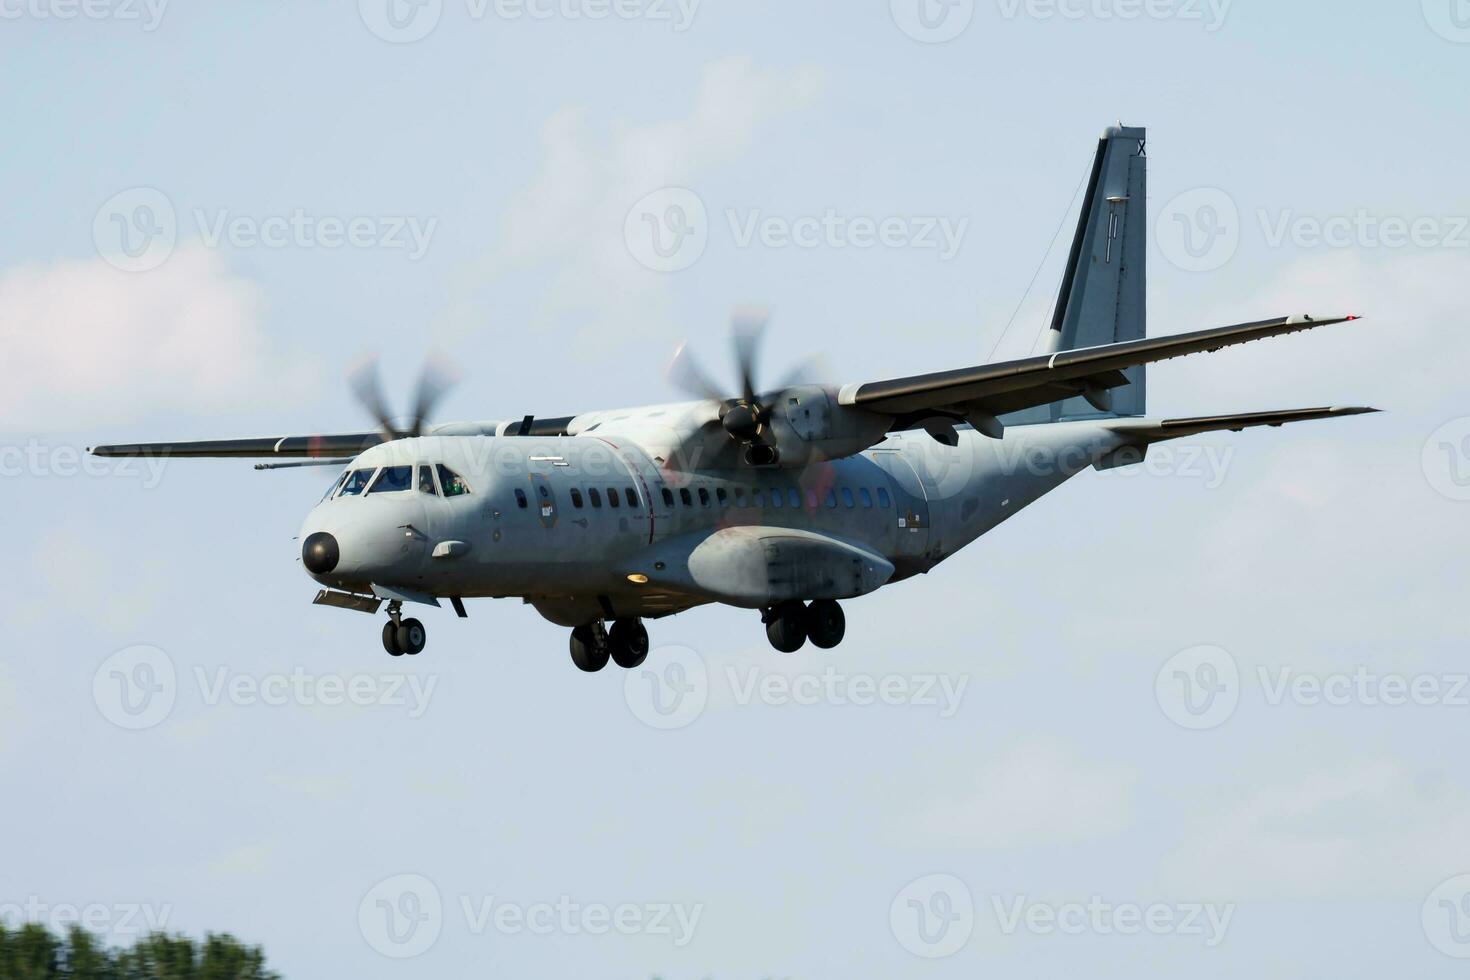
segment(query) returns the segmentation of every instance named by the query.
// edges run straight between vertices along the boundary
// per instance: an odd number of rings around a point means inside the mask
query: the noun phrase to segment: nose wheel
[[[389,621],[385,623],[382,632],[382,642],[385,649],[391,656],[416,655],[422,651],[426,644],[426,631],[422,623],[415,618],[402,619],[398,602],[393,602],[389,608]]]

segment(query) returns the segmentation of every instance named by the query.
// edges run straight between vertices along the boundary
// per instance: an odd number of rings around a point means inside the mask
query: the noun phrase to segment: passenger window
[[[837,504],[835,490],[829,489],[826,494],[825,499],[825,503],[828,508],[836,508]]]
[[[806,490],[806,510],[813,511],[817,509],[818,505],[817,494],[812,490]]]
[[[342,496],[361,495],[368,485],[375,471],[374,469],[360,469],[352,472],[344,484],[341,491]]]
[[[729,507],[729,501],[727,491],[722,487],[716,489],[716,495],[718,502],[721,507]]]
[[[620,499],[616,488],[608,487],[606,493],[609,506],[617,509],[620,505]]]
[[[679,491],[679,496],[682,504],[687,507],[692,506],[692,496],[688,488],[681,488]]]
[[[670,489],[665,486],[662,490],[662,498],[665,505],[672,507],[674,503],[674,498]]]
[[[787,502],[793,508],[801,508],[801,496],[799,491],[794,487],[787,489]]]
[[[871,494],[868,488],[864,487],[859,489],[859,495],[863,508],[872,508],[872,499]]]
[[[453,497],[470,493],[470,489],[462,478],[443,464],[437,464],[436,471],[444,498]]]
[[[854,501],[852,492],[850,488],[843,486],[840,491],[844,507],[849,508],[854,507]]]
[[[412,485],[413,471],[413,466],[394,466],[383,468],[368,491],[369,495],[383,492],[397,492],[410,489]]]
[[[746,506],[745,490],[741,487],[736,487],[734,491],[735,501],[735,506],[742,508]]]
[[[599,508],[602,506],[601,496],[599,490],[595,487],[588,488],[588,494],[592,507]]]
[[[571,488],[570,493],[570,498],[574,508],[579,509],[583,507],[583,498],[579,488]]]
[[[527,498],[523,490],[519,488],[515,488],[514,493],[518,508],[524,509],[528,506],[527,502]]]
[[[628,506],[634,508],[638,507],[638,498],[633,488],[629,487],[625,489],[625,497]]]
[[[757,488],[752,490],[751,497],[751,504],[753,507],[764,508],[764,495],[762,491]]]
[[[420,465],[418,468],[418,491],[431,495],[437,495],[436,489],[431,467],[427,465]]]
[[[779,488],[772,488],[769,497],[771,507],[778,509],[783,506],[782,495]]]
[[[710,503],[710,497],[707,489],[702,487],[698,489],[698,495],[701,506],[708,507]]]
[[[891,504],[891,499],[887,490],[880,487],[877,492],[879,506],[884,509],[890,508]]]

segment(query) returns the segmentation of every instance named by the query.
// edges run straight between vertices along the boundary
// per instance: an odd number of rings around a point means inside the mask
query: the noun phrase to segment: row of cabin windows
[[[621,499],[619,487],[606,487],[606,503],[611,508],[621,508],[623,500],[630,509],[639,507],[637,494],[632,487],[624,487],[621,491]],[[586,498],[593,508],[601,508],[603,504],[603,493],[598,487],[587,488]],[[569,491],[573,507],[580,509],[584,506],[584,497],[580,488],[573,488]],[[518,487],[514,492],[518,508],[525,509],[528,505],[526,493]],[[544,485],[540,490],[542,498],[548,496]]]
[[[753,506],[780,509],[785,507],[800,508],[803,504],[803,493],[794,487],[769,489],[769,493],[761,488],[751,488],[748,500],[745,488],[735,487],[733,493],[733,504],[737,507]],[[856,507],[860,501],[862,508],[872,508],[874,504],[874,493],[865,487],[858,488],[855,496],[852,487],[845,486],[826,491],[824,502],[826,507],[836,509],[840,497],[843,507],[850,509]],[[714,501],[721,507],[729,507],[732,501],[725,488],[719,487],[714,490]],[[677,492],[680,503],[686,507],[694,506],[695,495],[689,488],[682,488]],[[890,508],[892,501],[886,488],[878,488],[876,494],[878,506],[883,509]],[[696,492],[700,507],[711,506],[711,495],[708,489],[701,487]],[[808,489],[805,493],[805,505],[810,511],[818,508],[818,499],[815,491]],[[662,495],[665,506],[674,506],[675,498],[672,489],[662,488]]]

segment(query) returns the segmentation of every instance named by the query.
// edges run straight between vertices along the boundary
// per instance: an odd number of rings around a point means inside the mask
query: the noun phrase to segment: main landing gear
[[[832,599],[819,599],[807,604],[794,600],[783,603],[765,610],[762,617],[770,643],[777,650],[784,653],[792,653],[800,649],[809,638],[816,647],[829,650],[840,643],[845,633],[845,617],[839,604]]]
[[[426,642],[426,631],[422,623],[414,618],[401,618],[401,602],[394,600],[389,603],[388,609],[389,621],[385,623],[382,633],[382,641],[385,649],[391,656],[416,655],[424,649]]]
[[[576,667],[585,672],[595,672],[604,668],[610,659],[622,668],[631,669],[643,664],[649,650],[648,632],[639,619],[619,619],[614,622],[610,630],[600,621],[573,629],[570,639],[571,658]]]

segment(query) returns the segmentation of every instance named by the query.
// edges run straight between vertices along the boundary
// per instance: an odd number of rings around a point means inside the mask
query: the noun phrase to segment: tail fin
[[[1118,126],[1109,127],[1100,138],[1068,261],[1045,342],[1047,353],[1140,339],[1146,336],[1145,296],[1147,235],[1145,128]],[[1009,425],[1083,418],[1133,416],[1145,414],[1145,368],[1137,365],[1124,372],[1130,384],[1111,391],[1111,403],[1103,409],[1078,396],[1025,411],[1005,420]]]

